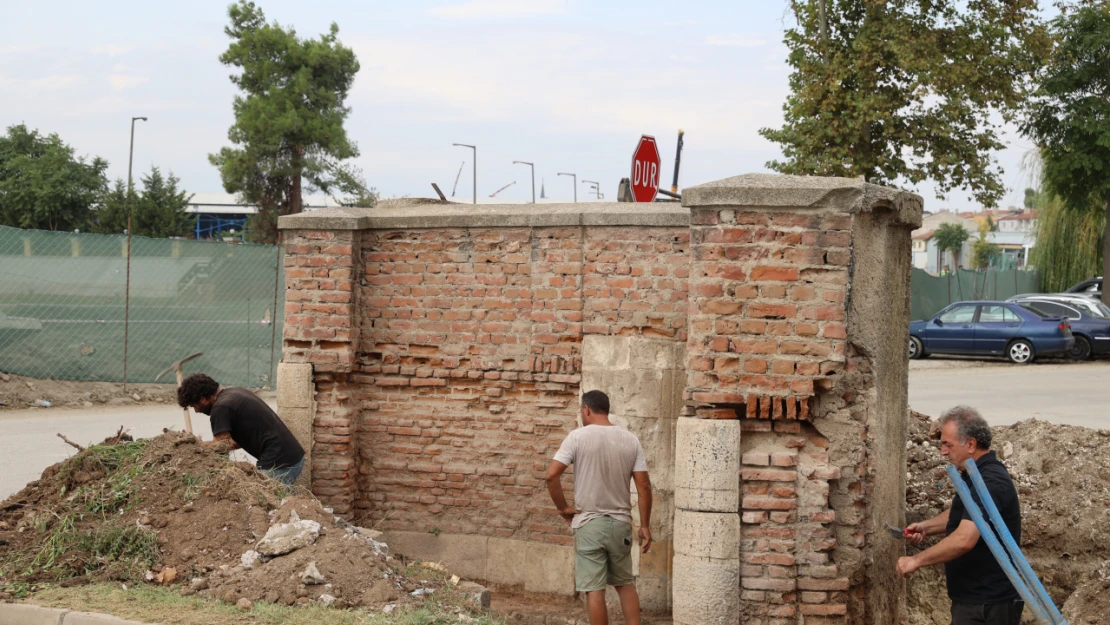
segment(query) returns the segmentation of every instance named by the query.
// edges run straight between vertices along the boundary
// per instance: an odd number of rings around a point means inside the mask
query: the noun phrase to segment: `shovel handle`
[[[185,429],[188,434],[193,434],[193,431],[189,407],[185,407],[184,412]]]

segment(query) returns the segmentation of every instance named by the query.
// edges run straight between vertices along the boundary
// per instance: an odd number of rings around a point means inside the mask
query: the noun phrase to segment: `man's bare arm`
[[[643,471],[633,473],[633,480],[637,489],[638,507],[640,515],[641,528],[639,532],[641,543],[641,549],[643,553],[647,553],[652,542],[650,530],[650,522],[652,506],[652,490],[648,472]]]
[[[202,445],[215,450],[220,453],[228,453],[233,450],[240,448],[238,444],[233,440],[229,432],[225,431],[214,435],[212,441],[201,441]]]
[[[945,538],[935,545],[913,556],[900,558],[897,564],[898,571],[904,577],[922,567],[951,561],[965,554],[975,547],[980,537],[979,532],[973,521],[963,519],[953,533]]]
[[[573,517],[581,511],[573,507],[568,506],[563,491],[561,481],[561,477],[568,467],[560,462],[552,460],[546,472],[545,476],[550,497],[562,517],[569,523],[573,520]]]

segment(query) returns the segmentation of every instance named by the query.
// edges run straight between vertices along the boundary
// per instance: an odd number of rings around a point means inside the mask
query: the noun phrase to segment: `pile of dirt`
[[[47,403],[55,407],[91,407],[104,404],[119,405],[158,403],[176,405],[176,386],[172,380],[167,384],[142,384],[130,383],[125,390],[121,384],[109,382],[42,380],[0,372],[0,409],[17,409],[33,407],[44,407]]]
[[[1017,487],[1023,514],[1021,548],[1057,605],[1062,606],[1074,594],[1078,595],[1072,623],[1110,623],[1110,611],[1096,601],[1081,600],[1077,590],[1083,583],[1104,593],[1098,571],[1107,569],[1110,558],[1110,430],[1094,430],[1073,426],[1057,425],[1033,419],[1012,425],[993,427],[993,448],[1008,469]],[[947,463],[933,437],[936,423],[924,415],[912,414],[907,449],[907,524],[924,520],[946,510],[955,493],[944,470]],[[943,625],[951,621],[942,567],[931,567],[913,575],[907,585],[910,625]]]
[[[372,530],[354,527],[342,521],[309,495],[295,493],[259,473],[251,464],[230,461],[198,443],[192,435],[171,431],[157,438],[138,441],[114,440],[88,448],[68,460],[48,468],[39,479],[0,504],[0,591],[10,595],[26,593],[45,583],[69,585],[98,580],[175,585],[185,594],[201,593],[231,603],[262,600],[286,605],[317,603],[338,607],[361,606],[378,609],[417,603],[448,586],[442,571],[415,569],[420,574],[409,577]]]

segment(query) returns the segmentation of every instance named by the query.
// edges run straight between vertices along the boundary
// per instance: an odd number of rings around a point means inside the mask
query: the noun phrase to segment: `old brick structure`
[[[574,427],[578,395],[589,386],[610,393],[617,418],[643,439],[659,497],[651,525],[659,543],[638,564],[645,607],[673,611],[675,623],[737,622],[755,624],[893,621],[901,608],[898,584],[888,572],[900,546],[882,538],[882,522],[900,522],[906,395],[905,331],[908,312],[909,232],[920,220],[921,198],[852,180],[748,175],[685,190],[683,204],[458,205],[427,201],[388,202],[372,210],[340,209],[281,218],[286,248],[287,305],[279,404],[284,419],[311,425],[312,490],[338,512],[385,529],[396,550],[444,561],[461,574],[546,592],[572,592],[570,532],[551,506],[541,475],[561,440]]]

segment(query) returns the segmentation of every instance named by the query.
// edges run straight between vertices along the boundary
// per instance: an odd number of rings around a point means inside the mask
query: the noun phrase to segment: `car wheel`
[[[1007,356],[1010,361],[1016,364],[1027,364],[1033,361],[1035,356],[1034,350],[1032,345],[1028,340],[1020,339],[1011,343],[1007,349]]]
[[[1075,335],[1073,345],[1068,353],[1068,358],[1078,361],[1083,361],[1089,359],[1092,351],[1090,342],[1084,337],[1079,335]]]
[[[916,337],[911,336],[909,339],[909,359],[919,359],[925,356],[922,342]]]

